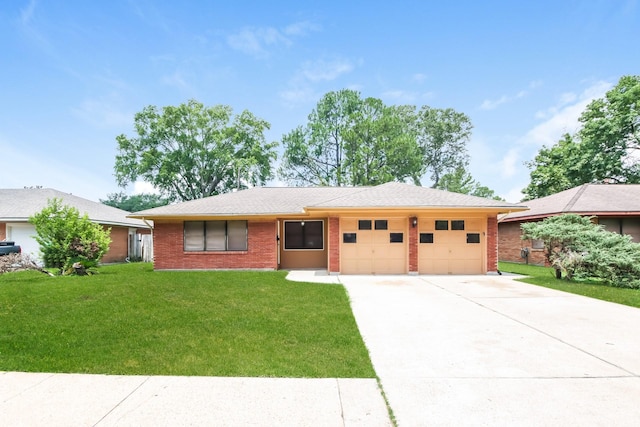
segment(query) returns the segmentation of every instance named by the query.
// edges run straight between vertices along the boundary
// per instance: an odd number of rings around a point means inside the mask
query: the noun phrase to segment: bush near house
[[[602,226],[593,223],[589,217],[584,217],[574,214],[566,214],[547,218],[543,221],[522,224],[523,239],[538,239],[544,241],[545,256],[552,267],[556,270],[558,277],[563,273],[568,280],[594,278],[601,279],[606,285],[631,288],[640,288],[640,244],[633,243],[630,237],[606,231]]]
[[[107,251],[110,243],[110,229],[104,229],[98,224],[92,223],[87,214],[81,216],[77,208],[62,204],[62,200],[55,198],[50,200],[47,207],[29,218],[29,222],[35,225],[36,233],[35,240],[39,243],[44,263],[47,268],[57,268],[62,273],[74,272],[73,265],[78,262],[83,268],[95,267]]]

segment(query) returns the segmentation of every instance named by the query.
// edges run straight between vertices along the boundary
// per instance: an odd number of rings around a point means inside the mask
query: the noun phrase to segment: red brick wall
[[[6,223],[0,223],[0,241],[5,240],[6,238]]]
[[[102,263],[124,262],[128,255],[128,228],[112,226],[110,235],[111,241],[108,251],[101,260]]]
[[[330,217],[328,221],[329,223],[329,273],[340,273],[340,221],[338,217]]]
[[[409,272],[412,273],[418,272],[418,228],[416,224],[415,228],[412,224],[413,218],[409,218]]]
[[[155,221],[154,234],[154,269],[158,270],[169,269],[277,269],[276,221],[248,221],[248,251],[212,252],[185,252],[183,244],[183,221]]]
[[[529,264],[540,265],[545,265],[545,258],[543,249],[532,249],[532,244],[531,240],[521,240],[522,233],[520,227],[521,222],[507,222],[505,223],[500,223],[498,227],[499,231],[499,260],[520,263],[524,263],[527,261],[521,257],[521,249],[525,247],[529,247]]]
[[[487,240],[486,238],[487,246],[487,272],[496,272],[498,269],[497,263],[498,259],[498,233],[497,216],[489,216],[487,219]]]

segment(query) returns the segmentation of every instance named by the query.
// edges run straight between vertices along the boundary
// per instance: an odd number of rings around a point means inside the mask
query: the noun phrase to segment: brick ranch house
[[[36,234],[34,226],[28,222],[29,217],[40,211],[48,205],[48,201],[55,198],[61,199],[63,204],[75,207],[82,215],[86,213],[91,221],[99,224],[106,228],[111,228],[111,243],[109,249],[101,261],[104,263],[123,262],[127,257],[140,256],[141,242],[146,241],[151,245],[150,237],[151,227],[141,220],[128,218],[129,212],[49,188],[25,188],[23,189],[0,189],[0,240],[10,240],[21,246],[23,253],[38,258],[39,252],[39,246],[33,236]]]
[[[254,188],[133,213],[129,217],[154,221],[154,266],[155,270],[182,269],[321,269],[333,274],[481,274],[497,271],[497,215],[503,213],[524,210],[525,206],[400,183],[393,182],[370,187]]]
[[[521,239],[521,232],[520,225],[525,222],[540,221],[548,217],[568,213],[572,213],[585,216],[593,216],[595,222],[603,225],[606,230],[630,235],[635,242],[640,242],[640,185],[632,184],[585,184],[549,196],[524,202],[530,209],[524,212],[512,212],[507,215],[500,217],[498,226],[499,234],[499,260],[544,265],[545,260],[542,242]],[[524,248],[528,253],[528,259],[521,256]]]

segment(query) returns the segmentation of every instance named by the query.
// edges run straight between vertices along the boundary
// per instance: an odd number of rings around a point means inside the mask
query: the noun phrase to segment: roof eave
[[[511,212],[519,212],[528,210],[528,207],[520,206],[467,206],[463,205],[429,206],[417,206],[344,206],[320,207],[316,206],[305,208],[309,211],[316,210],[328,211],[361,210],[424,210],[428,211],[443,210],[479,210],[488,211]]]
[[[176,220],[188,218],[194,218],[235,217],[259,219],[264,218],[273,218],[285,216],[298,216],[307,214],[303,211],[297,211],[295,212],[286,212],[252,213],[199,213],[173,214],[155,215],[129,215],[126,217],[130,218],[144,220]]]
[[[511,218],[507,216],[500,222],[516,222],[523,221],[540,220],[549,217],[567,214],[574,214],[582,216],[613,217],[636,216],[640,216],[640,211],[580,211],[568,212],[554,212],[531,215],[524,215]]]

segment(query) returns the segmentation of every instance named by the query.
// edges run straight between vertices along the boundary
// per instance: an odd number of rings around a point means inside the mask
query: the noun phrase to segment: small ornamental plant
[[[88,268],[96,267],[108,249],[111,242],[110,235],[110,229],[105,229],[101,225],[91,222],[87,214],[81,216],[76,208],[62,204],[60,199],[55,198],[48,201],[48,206],[41,211],[30,217],[29,221],[35,226],[36,232],[35,240],[39,243],[42,257],[45,267],[58,269],[61,274],[73,274],[79,271],[86,272]]]

